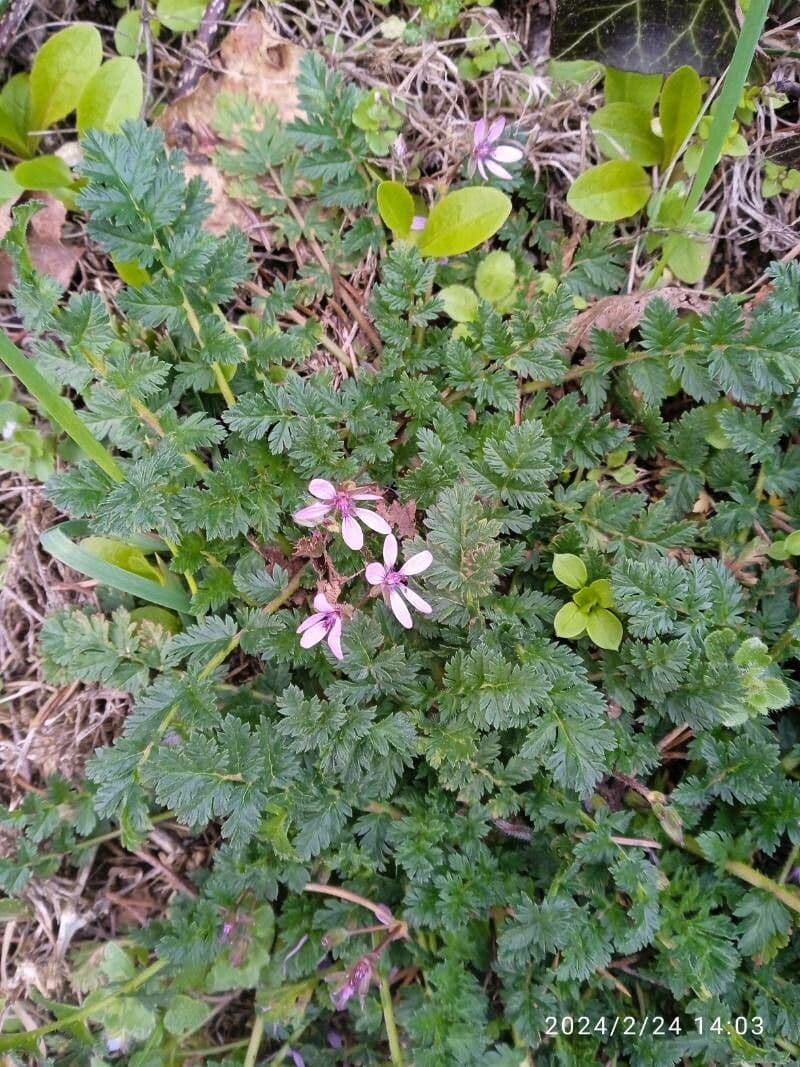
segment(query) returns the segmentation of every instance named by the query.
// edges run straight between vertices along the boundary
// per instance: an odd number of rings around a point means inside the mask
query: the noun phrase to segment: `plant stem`
[[[257,1009],[252,1030],[245,1057],[243,1067],[255,1067],[257,1054],[263,1037],[264,1024],[262,1016]]]
[[[379,978],[379,987],[385,1027],[389,1046],[392,1067],[403,1067],[403,1058],[394,1013],[390,987],[388,980],[382,973]]]
[[[711,121],[708,137],[705,142],[698,167],[680,219],[679,227],[687,226],[699,204],[720,155],[743,90],[767,15],[770,0],[751,0],[749,4],[730,65],[724,76],[724,82]]]
[[[167,966],[167,960],[158,960],[124,984],[120,986],[101,1000],[93,1002],[89,1007],[83,1007],[50,1023],[44,1025],[34,1030],[17,1035],[0,1036],[0,1052],[13,1050],[18,1047],[18,1043],[22,1043],[21,1047],[28,1047],[30,1043],[58,1030],[69,1028],[91,1017],[101,1015],[104,1009],[116,999],[134,992]]]

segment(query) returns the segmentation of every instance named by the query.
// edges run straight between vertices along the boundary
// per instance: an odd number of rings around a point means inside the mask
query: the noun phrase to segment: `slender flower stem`
[[[386,1032],[389,1046],[392,1067],[403,1067],[403,1058],[394,1013],[390,986],[387,978],[382,973],[379,978],[379,985],[381,1002]]]
[[[258,1051],[263,1037],[264,1025],[263,1018],[259,1010],[257,1009],[252,1030],[245,1057],[243,1067],[255,1067]]]

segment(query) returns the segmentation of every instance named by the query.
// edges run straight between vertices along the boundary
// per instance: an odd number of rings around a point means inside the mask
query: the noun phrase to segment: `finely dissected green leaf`
[[[663,163],[666,165],[674,159],[693,127],[700,113],[702,102],[702,88],[700,79],[696,71],[690,67],[684,66],[677,70],[666,79],[659,101],[659,117],[663,142]]]
[[[408,236],[414,215],[414,202],[410,193],[402,183],[394,181],[383,181],[378,185],[377,194],[377,200],[378,208],[381,218],[385,224],[396,236],[403,237]]]
[[[156,8],[156,17],[166,28],[176,33],[187,33],[195,31],[198,27],[202,18],[205,8],[204,0],[158,0]]]
[[[572,209],[591,220],[608,222],[623,219],[634,215],[644,207],[651,194],[651,181],[646,171],[638,163],[622,160],[613,160],[589,169],[579,176],[571,186],[567,196],[567,201]]]
[[[123,591],[143,600],[183,613],[190,613],[190,602],[180,585],[173,581],[165,584],[141,576],[107,561],[69,538],[62,528],[57,526],[45,532],[41,538],[42,547],[52,556],[73,569],[111,588]],[[69,532],[72,524],[63,524]]]
[[[703,74],[719,74],[725,69],[733,52],[738,30],[733,0],[670,0],[669,4],[654,0],[633,0],[629,3],[621,3],[617,0],[599,0],[589,7],[581,0],[560,0],[553,27],[551,51],[559,59],[594,59],[620,70],[646,74],[668,73],[683,65],[690,65]]]
[[[607,104],[599,109],[591,116],[589,124],[594,133],[598,149],[608,159],[628,159],[645,166],[653,165],[661,161],[664,149],[661,140],[651,129],[651,112],[632,103],[619,102]]]
[[[499,190],[484,186],[471,186],[447,194],[433,206],[417,245],[418,250],[422,255],[439,257],[457,255],[476,247],[493,235],[503,224],[511,211],[511,200]]]
[[[30,83],[30,129],[36,131],[44,130],[64,118],[76,108],[85,87],[102,63],[102,40],[97,29],[88,23],[77,23],[58,32],[48,39],[37,54],[31,70]]]
[[[113,133],[118,131],[124,121],[137,117],[141,110],[143,98],[143,78],[138,65],[133,58],[117,57],[104,63],[87,84],[77,106],[77,124],[80,135],[90,128],[98,129]]]

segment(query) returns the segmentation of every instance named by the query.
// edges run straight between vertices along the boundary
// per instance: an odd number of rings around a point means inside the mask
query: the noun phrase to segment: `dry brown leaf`
[[[665,301],[676,310],[705,311],[709,305],[709,299],[696,291],[678,286],[667,286],[663,288],[629,294],[615,295],[599,299],[584,311],[578,314],[571,325],[569,338],[566,345],[566,352],[571,355],[580,348],[585,350],[593,328],[611,332],[619,341],[624,342],[628,340],[632,331],[638,326],[650,301],[657,298]]]
[[[218,142],[213,130],[213,122],[218,98],[221,93],[245,93],[255,104],[273,104],[282,120],[289,121],[297,112],[296,79],[302,50],[277,37],[261,11],[254,10],[226,36],[215,62],[216,70],[204,74],[192,91],[169,106],[158,120],[168,145],[184,150],[187,156],[186,175],[202,177],[210,188],[213,211],[204,226],[213,233],[221,234],[234,224],[247,230],[253,218],[242,204],[235,201],[228,194],[224,178],[213,163],[213,155]]]
[[[45,193],[36,193],[36,199],[42,202],[43,206],[31,219],[28,229],[28,246],[32,261],[37,270],[54,278],[65,288],[69,283],[81,254],[79,246],[64,243],[61,238],[67,210],[61,201]],[[0,291],[7,291],[12,287],[14,275],[11,260],[7,254],[0,252]],[[0,206],[0,238],[5,236],[11,224],[11,212],[14,202],[10,201]]]

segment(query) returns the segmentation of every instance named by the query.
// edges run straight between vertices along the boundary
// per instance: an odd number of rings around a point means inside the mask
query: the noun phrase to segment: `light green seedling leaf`
[[[144,53],[147,47],[142,25],[141,12],[135,8],[124,13],[117,23],[114,34],[114,46],[119,56],[134,58]],[[160,23],[153,18],[149,22],[149,29],[152,37],[157,38],[160,32]]]
[[[783,543],[787,553],[794,556],[796,555],[800,555],[800,531],[795,531],[788,535]]]
[[[155,605],[146,605],[132,610],[129,614],[132,622],[150,623],[159,626],[168,633],[173,634],[181,632],[183,628],[180,620],[174,613]]]
[[[159,0],[156,10],[156,17],[166,28],[175,33],[193,32],[198,29],[206,6],[205,0]]]
[[[663,144],[663,164],[667,165],[674,159],[691,130],[700,113],[702,105],[702,86],[700,78],[696,71],[690,67],[684,66],[675,71],[666,79],[659,103],[659,114]]]
[[[179,993],[173,1000],[166,1012],[164,1018],[164,1025],[168,1032],[175,1036],[180,1036],[198,1028],[202,1025],[210,1013],[209,1007],[202,1001]]]
[[[697,238],[682,234],[673,234],[664,241],[662,248],[665,264],[676,278],[687,284],[695,284],[703,278],[709,267],[711,259],[712,245],[710,238]]]
[[[611,472],[614,479],[618,484],[625,486],[631,485],[637,480],[638,473],[635,466],[631,464],[626,464],[617,468]]]
[[[557,636],[566,639],[573,639],[582,635],[586,629],[589,617],[590,616],[570,601],[559,610],[554,619],[554,629]]]
[[[589,60],[551,60],[548,65],[547,72],[555,86],[583,85],[600,76],[603,69],[599,63]]]
[[[578,556],[568,553],[554,555],[552,567],[553,574],[563,584],[573,589],[580,589],[585,585],[588,577],[587,571],[584,563]]]
[[[663,82],[663,76],[659,74],[641,74],[631,71],[624,71],[607,66],[604,81],[604,96],[607,104],[625,103],[634,105],[651,113],[659,96]]]
[[[123,122],[137,117],[141,111],[143,100],[143,78],[138,65],[134,59],[126,57],[116,57],[103,64],[86,86],[78,104],[77,113],[78,132],[82,135],[89,129],[97,129],[110,133],[118,133]]]
[[[590,612],[586,626],[587,633],[591,640],[599,647],[603,649],[616,651],[619,647],[623,636],[623,629],[620,620],[611,612],[603,608],[596,608]]]
[[[15,153],[23,158],[28,158],[35,150],[35,140],[29,136],[30,124],[30,74],[25,72],[12,76],[5,84],[0,92],[0,110],[5,117],[5,121],[10,124],[16,145],[7,144]]]
[[[569,190],[566,200],[573,210],[592,221],[613,222],[635,215],[646,205],[651,192],[651,184],[649,176],[640,164],[625,160],[612,160],[590,169],[578,177]]]
[[[379,213],[384,224],[397,236],[402,238],[408,235],[414,215],[414,202],[411,194],[402,183],[394,181],[384,181],[379,184],[377,191],[377,201]]]
[[[39,191],[51,191],[60,190],[68,187],[72,184],[73,178],[70,168],[60,157],[53,155],[43,155],[30,160],[24,161],[16,166],[12,172],[12,176],[15,182],[24,189]]]
[[[140,549],[117,540],[109,538],[91,536],[84,539],[80,544],[81,548],[102,560],[130,573],[163,583],[164,579],[157,567],[150,563]]]
[[[139,288],[152,280],[150,273],[142,267],[135,261],[120,261],[112,259],[113,265],[119,277],[128,285],[134,288]]]
[[[627,159],[646,166],[654,165],[660,162],[663,154],[662,140],[651,130],[651,112],[632,103],[619,102],[605,105],[593,114],[589,123],[594,133],[598,149],[608,159]]]
[[[443,302],[445,313],[454,321],[460,323],[474,322],[479,305],[478,298],[475,292],[466,286],[455,284],[440,290],[437,295]]]
[[[0,204],[5,203],[10,200],[16,200],[24,190],[14,178],[12,171],[6,170],[0,170]]]
[[[3,107],[0,102],[0,144],[6,147],[17,156],[28,156],[28,149],[27,138],[20,134],[13,119]]]
[[[786,547],[786,539],[771,543],[767,550],[768,557],[776,561],[784,561],[789,558],[790,554]]]
[[[478,246],[495,234],[505,222],[511,210],[511,199],[499,190],[482,186],[469,186],[448,194],[435,204],[431,211],[417,247],[421,255],[429,257],[446,257],[461,254]]]
[[[480,298],[493,304],[497,304],[507,298],[513,290],[516,280],[516,267],[513,257],[507,252],[499,250],[490,253],[482,260],[477,269],[475,279],[475,288]]]
[[[588,587],[594,596],[595,602],[600,608],[610,608],[613,604],[613,595],[611,583],[608,579],[597,579]]]
[[[102,63],[102,42],[98,29],[87,23],[78,23],[58,32],[43,45],[33,63],[30,79],[30,128],[41,132],[64,118],[77,107],[84,89]]]

